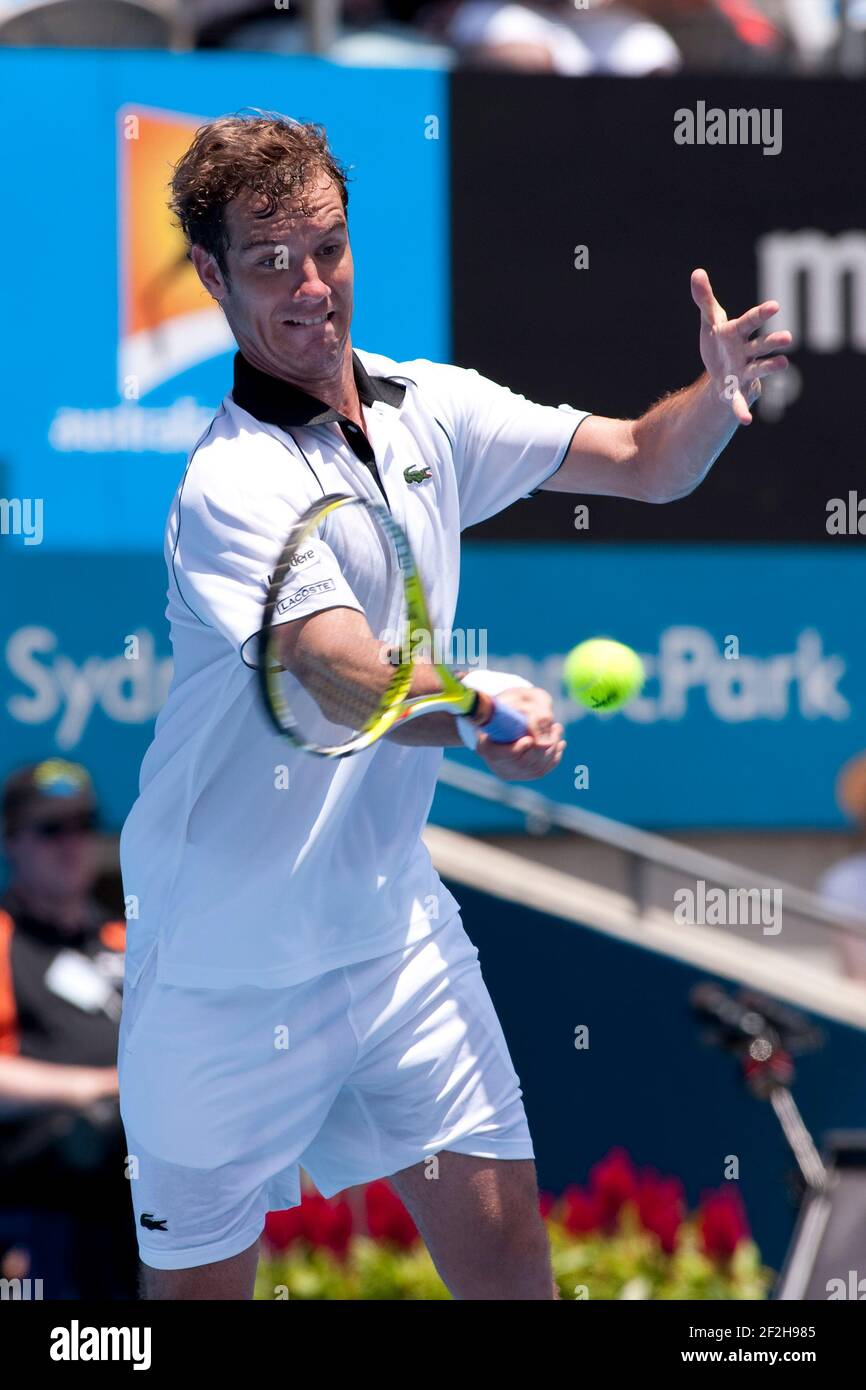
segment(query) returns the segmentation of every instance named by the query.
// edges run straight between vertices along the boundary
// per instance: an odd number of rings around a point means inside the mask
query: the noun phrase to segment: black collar
[[[234,378],[232,396],[236,404],[262,422],[274,424],[281,428],[316,425],[331,422],[347,422],[344,415],[295,385],[267,374],[251,365],[238,351],[234,359]],[[397,407],[401,406],[406,389],[405,385],[386,377],[370,377],[356,353],[352,353],[354,377],[360,400],[366,406],[378,401]]]

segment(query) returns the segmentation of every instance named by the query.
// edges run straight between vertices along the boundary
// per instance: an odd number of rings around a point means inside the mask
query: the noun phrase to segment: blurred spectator
[[[409,65],[413,62],[449,66],[460,56],[469,62],[581,75],[590,72],[614,72],[633,75],[676,70],[680,63],[676,45],[662,27],[615,0],[590,0],[591,9],[577,9],[567,0],[533,0],[533,4],[502,3],[498,0],[343,0],[329,57],[338,61]],[[266,0],[186,0],[202,47],[221,46],[286,53],[304,52],[307,30],[295,8],[278,9]]]
[[[443,0],[451,20],[448,34],[470,61],[562,72],[603,72],[630,76],[674,70],[732,72],[815,71],[831,65],[841,32],[839,0],[622,0],[529,0],[512,4],[499,0]],[[866,0],[848,0],[848,25],[856,41],[858,26],[866,26]],[[862,72],[863,63],[854,45],[848,67]],[[572,40],[577,36],[588,52],[578,62]],[[554,24],[556,32],[543,35],[541,23]],[[674,44],[676,60],[669,59],[670,40]]]
[[[77,764],[51,759],[12,773],[2,789],[3,844],[10,869],[9,885],[0,902],[0,1253],[5,1271],[25,1260],[30,1278],[43,1280],[43,1298],[135,1298],[137,1260],[131,1204],[124,1170],[125,1144],[119,1113],[116,1063],[126,923],[110,920],[91,896],[98,869],[97,805],[89,774]]]
[[[447,23],[444,32],[467,64],[550,72],[575,76],[603,74],[642,76],[675,72],[681,65],[681,55],[669,32],[647,15],[650,0],[643,0],[643,13],[616,0],[592,0],[574,5],[566,0],[535,0],[531,3],[515,3],[511,0],[460,0]]]
[[[858,825],[860,846],[857,851],[834,864],[820,878],[816,891],[831,904],[839,904],[866,917],[866,754],[860,754],[844,765],[837,779],[836,792],[839,807]],[[840,939],[840,950],[847,973],[854,978],[866,981],[866,936],[859,941],[847,935]]]
[[[757,67],[778,66],[783,60],[786,45],[781,31],[769,18],[760,0],[630,0],[643,12],[648,13],[665,26],[675,39],[682,54],[684,65],[690,70],[753,70]]]

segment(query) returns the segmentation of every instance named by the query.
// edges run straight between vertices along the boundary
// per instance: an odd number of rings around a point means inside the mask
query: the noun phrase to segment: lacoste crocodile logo
[[[418,468],[410,466],[404,470],[404,479],[410,484],[418,484],[432,477],[432,471],[428,468]]]
[[[155,1218],[151,1213],[143,1213],[140,1218],[140,1223],[142,1227],[151,1230],[160,1230],[167,1231],[166,1219],[161,1219]]]

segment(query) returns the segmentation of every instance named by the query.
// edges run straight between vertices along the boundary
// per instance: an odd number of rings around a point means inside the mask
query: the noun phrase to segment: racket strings
[[[342,673],[338,667],[322,667],[316,672],[316,702],[323,714],[332,722],[358,732],[363,731],[389,701],[389,693],[393,688],[398,673],[383,664],[383,671],[388,676],[378,688],[365,684],[360,677],[355,679]]]
[[[430,645],[430,617],[409,544],[400,527],[383,508],[349,496],[326,498],[300,520],[271,573],[260,652],[265,655],[261,665],[260,684],[273,724],[300,746],[327,756],[364,747],[384,734],[398,718],[413,717],[403,702],[411,698],[413,671],[419,663],[441,665]],[[275,627],[285,621],[295,560],[300,551],[320,539],[326,519],[333,528],[327,542],[346,557],[345,577],[357,602],[361,602],[368,632],[362,645],[357,625],[333,623],[327,658],[307,659],[307,669],[285,670],[279,658]],[[458,703],[464,707],[468,697],[447,673],[447,664],[435,678],[425,674],[423,704]],[[378,661],[375,674],[370,667],[371,636]]]
[[[370,631],[377,640],[375,671],[370,670],[369,649],[366,643],[361,657],[359,645],[348,639],[329,652],[329,660],[312,660],[302,678],[282,665],[274,638],[268,645],[271,693],[279,707],[283,724],[294,728],[304,742],[312,746],[344,742],[353,736],[366,732],[390,706],[406,697],[411,683],[411,664],[402,647],[387,640],[388,629],[378,635],[370,622],[370,615],[365,613]]]

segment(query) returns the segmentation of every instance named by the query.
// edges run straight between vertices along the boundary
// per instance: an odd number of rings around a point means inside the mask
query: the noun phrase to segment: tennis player
[[[705,374],[632,421],[537,404],[471,371],[422,359],[400,362],[352,346],[353,276],[345,175],[320,128],[273,115],[221,118],[201,128],[173,174],[172,199],[201,282],[222,308],[238,343],[233,387],[192,454],[169,515],[165,544],[174,677],[120,842],[124,887],[131,904],[119,1068],[145,1297],[234,1299],[251,1297],[264,1214],[299,1203],[302,1166],[325,1195],[387,1175],[413,1215],[448,1288],[459,1299],[547,1300],[555,1296],[520,1085],[455,899],[438,879],[421,839],[444,746],[468,742],[489,769],[506,779],[538,779],[558,764],[564,747],[549,695],[506,672],[474,671],[466,679],[483,693],[473,723],[438,712],[409,723],[357,756],[326,760],[294,750],[272,730],[259,703],[252,665],[269,570],[297,515],[325,493],[352,492],[387,504],[410,538],[436,628],[451,630],[457,598],[460,532],[541,488],[663,502],[694,490],[740,422],[746,424],[763,375],[784,369],[790,334],[762,331],[779,306],[768,301],[728,321],[702,269],[692,275]],[[299,555],[281,603],[283,660],[316,700],[325,699],[329,678],[383,691],[390,673],[365,614],[386,609],[393,581],[367,528],[351,529],[362,508],[344,508],[345,526]],[[522,709],[530,731],[511,745],[494,744],[483,734],[490,696]],[[536,264],[523,271],[534,295],[547,293]],[[411,694],[422,693],[432,668],[420,665]]]

